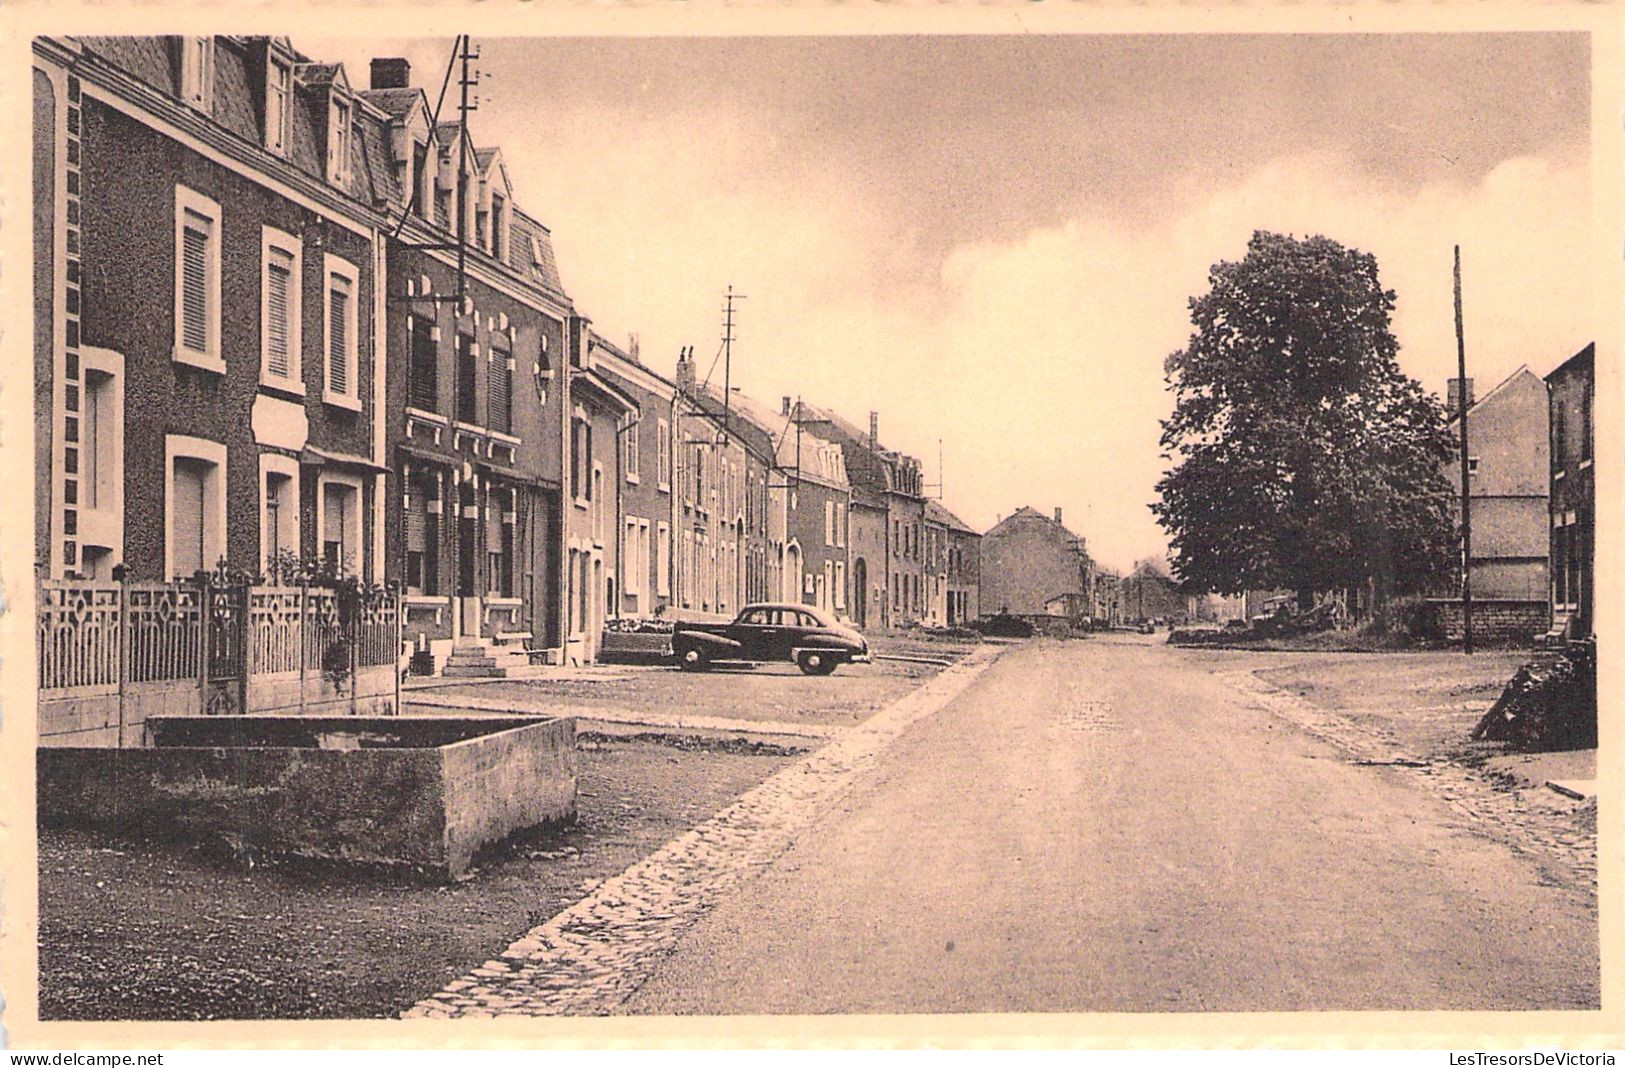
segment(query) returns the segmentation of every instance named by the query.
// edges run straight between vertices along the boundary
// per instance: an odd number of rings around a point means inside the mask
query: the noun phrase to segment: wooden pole
[[[1458,405],[1462,531],[1462,583],[1461,587],[1464,631],[1464,653],[1470,655],[1474,652],[1471,591],[1471,536],[1470,475],[1468,431],[1468,381],[1466,373],[1461,286],[1461,254],[1459,244],[1454,248],[1454,297],[1455,325],[1458,354]]]

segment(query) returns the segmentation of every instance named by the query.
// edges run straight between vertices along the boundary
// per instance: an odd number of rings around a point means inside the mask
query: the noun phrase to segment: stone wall
[[[1535,637],[1547,629],[1549,621],[1548,606],[1545,601],[1488,599],[1480,600],[1475,598],[1473,602],[1473,620],[1475,641],[1494,644],[1531,645]],[[1443,634],[1451,641],[1462,641],[1465,632],[1461,600],[1455,599],[1430,599],[1428,603]]]

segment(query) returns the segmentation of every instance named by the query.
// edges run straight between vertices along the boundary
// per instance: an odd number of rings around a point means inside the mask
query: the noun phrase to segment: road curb
[[[797,835],[836,803],[913,724],[947,707],[1002,655],[1003,650],[977,651],[805,758],[778,771],[722,810],[599,886],[511,944],[502,954],[489,960],[402,1012],[405,1018],[426,1018],[610,1014],[650,976],[657,961],[673,948],[682,934],[742,882],[760,873],[791,847]]]

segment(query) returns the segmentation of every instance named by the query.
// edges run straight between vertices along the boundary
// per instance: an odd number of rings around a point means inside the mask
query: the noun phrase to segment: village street
[[[1542,817],[1459,769],[1377,766],[1368,749],[1387,743],[1240,681],[1270,658],[1193,653],[1121,633],[1083,642],[1040,641],[1011,649],[940,709],[898,724],[857,774],[852,756],[814,759],[775,778],[793,782],[683,839],[415,1010],[414,1014],[571,1013],[735,1013],[1582,1008],[1598,1004],[1595,892],[1586,865],[1594,838],[1538,834]],[[813,820],[795,808],[816,807],[824,779],[829,807]]]
[[[1595,906],[1582,886],[1562,886],[1504,845],[1476,836],[1410,769],[1362,766],[1243,698],[1188,652],[1119,634],[1085,642],[1033,644],[1009,651],[960,698],[898,739],[873,773],[763,874],[709,913],[619,1012],[720,1013],[1580,1008],[1598,1003]]]

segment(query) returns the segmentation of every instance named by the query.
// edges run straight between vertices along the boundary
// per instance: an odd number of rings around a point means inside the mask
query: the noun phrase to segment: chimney
[[[375,90],[383,89],[406,88],[410,86],[410,64],[407,58],[372,58],[370,65],[370,87]]]
[[[1063,522],[1063,513],[1061,507],[1058,506],[1054,508],[1054,520],[1057,525],[1061,525]]]
[[[788,396],[782,396],[782,414],[787,417],[791,415],[791,398]]]
[[[869,414],[869,447],[872,449],[878,448],[878,412],[871,410]]]
[[[1448,380],[1447,393],[1447,416],[1452,417],[1459,413],[1462,380],[1458,378],[1452,378]],[[1470,407],[1475,403],[1475,399],[1472,378],[1466,378],[1466,403]]]
[[[679,359],[676,366],[676,383],[680,392],[687,394],[694,392],[695,380],[693,363],[690,357],[690,351],[688,347],[684,347],[680,351]]]
[[[633,332],[628,334],[628,354],[634,362],[640,362],[640,343],[638,334]]]

